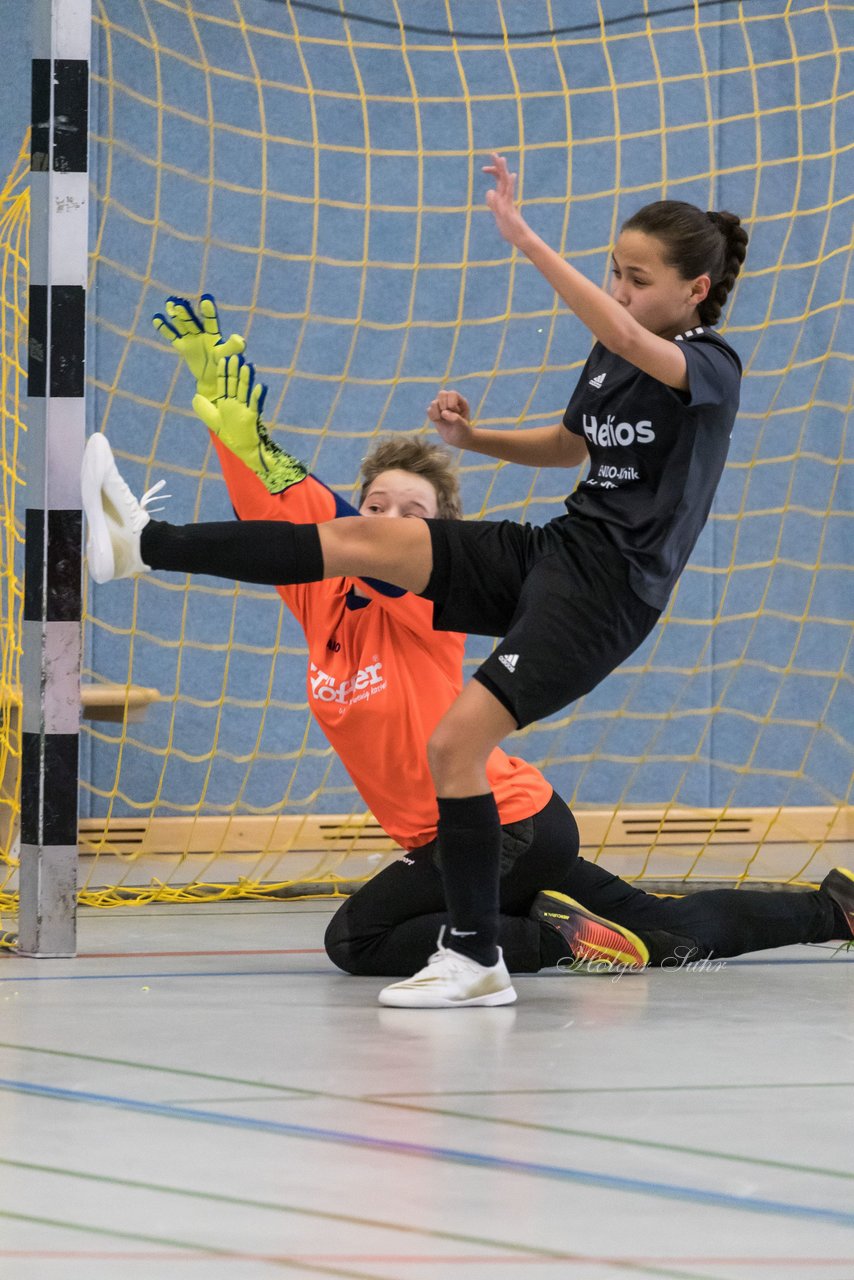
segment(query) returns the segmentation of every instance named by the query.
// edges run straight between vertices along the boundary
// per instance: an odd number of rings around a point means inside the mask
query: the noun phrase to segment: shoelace
[[[152,499],[164,488],[166,481],[162,479],[145,492],[140,500],[139,504],[141,508],[147,509]],[[164,510],[164,506],[159,506],[151,509],[153,513],[158,513]],[[169,499],[173,495],[167,494],[161,494],[163,499]]]
[[[164,510],[163,506],[155,507],[148,511],[149,504],[160,492],[164,488],[166,481],[162,479],[146,491],[138,501],[134,497],[129,487],[120,476],[120,482],[126,496],[130,500],[129,504],[131,513],[130,523],[134,533],[139,532],[144,523],[142,519],[143,514],[159,513]],[[162,494],[163,499],[171,498],[171,494]]]
[[[437,941],[437,950],[428,958],[428,964],[436,963],[450,955],[452,956],[461,954],[444,945],[444,940],[447,930],[447,925],[441,925]]]
[[[452,949],[444,946],[442,941],[446,928],[442,926],[437,944],[437,950],[428,958],[428,966],[442,962],[449,964],[452,971],[468,971],[470,963],[467,957]]]

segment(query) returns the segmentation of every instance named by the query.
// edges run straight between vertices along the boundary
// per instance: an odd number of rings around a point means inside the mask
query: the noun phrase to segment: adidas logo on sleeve
[[[606,372],[604,371],[589,380],[588,386],[589,385],[597,389],[601,388],[606,377]]]
[[[515,672],[519,656],[518,654],[503,654],[499,656],[499,661],[511,674]]]

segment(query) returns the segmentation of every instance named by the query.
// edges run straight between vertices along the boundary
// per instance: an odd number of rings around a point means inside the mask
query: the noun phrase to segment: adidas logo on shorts
[[[518,654],[510,654],[506,655],[500,655],[499,660],[509,672],[514,673],[515,671],[519,656]]]
[[[597,375],[593,378],[589,380],[589,385],[597,389],[601,388],[606,377],[606,372],[603,372]]]

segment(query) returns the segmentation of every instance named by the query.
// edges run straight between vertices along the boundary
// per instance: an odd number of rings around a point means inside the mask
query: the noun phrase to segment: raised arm
[[[502,237],[526,256],[593,335],[608,349],[666,385],[685,390],[688,385],[686,359],[678,345],[647,330],[618,302],[586,277],[546,244],[526,223],[515,202],[516,175],[510,172],[503,157],[493,152],[492,162],[482,170],[495,178],[495,188],[487,192],[486,200]]]
[[[237,354],[220,361],[214,399],[196,393],[192,408],[211,433],[235,511],[241,519],[279,519],[299,523],[323,522],[344,513],[340,508],[342,500],[312,475],[302,462],[272,442],[263,423],[262,414],[267,387],[256,379],[254,367]],[[346,514],[354,514],[348,506]]]
[[[154,328],[183,360],[196,382],[193,410],[210,430],[234,509],[241,518],[289,519],[295,522],[328,520],[336,514],[336,498],[319,481],[311,480],[304,464],[272,440],[262,418],[266,387],[255,378],[254,367],[241,358],[246,343],[238,333],[225,340],[221,335],[217,306],[212,294],[203,294],[196,308],[187,298],[168,297],[164,310],[153,317]]]

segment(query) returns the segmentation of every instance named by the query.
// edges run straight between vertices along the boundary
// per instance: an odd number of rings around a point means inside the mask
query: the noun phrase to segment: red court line
[[[691,1265],[718,1266],[742,1266],[833,1267],[850,1265],[851,1258],[826,1259],[781,1257],[615,1257],[569,1254],[546,1256],[521,1252],[510,1255],[454,1255],[334,1254],[228,1254],[213,1250],[209,1253],[184,1250],[101,1251],[97,1250],[0,1250],[0,1258],[59,1260],[79,1259],[106,1260],[171,1260],[197,1262],[210,1262],[212,1253],[216,1253],[217,1261],[285,1261],[332,1265],[356,1263],[371,1264],[500,1264],[517,1265],[525,1263],[628,1266],[651,1265],[668,1266]]]
[[[324,948],[306,948],[304,949],[261,949],[152,951],[77,953],[76,959],[127,958],[159,958],[221,956],[237,956],[325,954]]]

